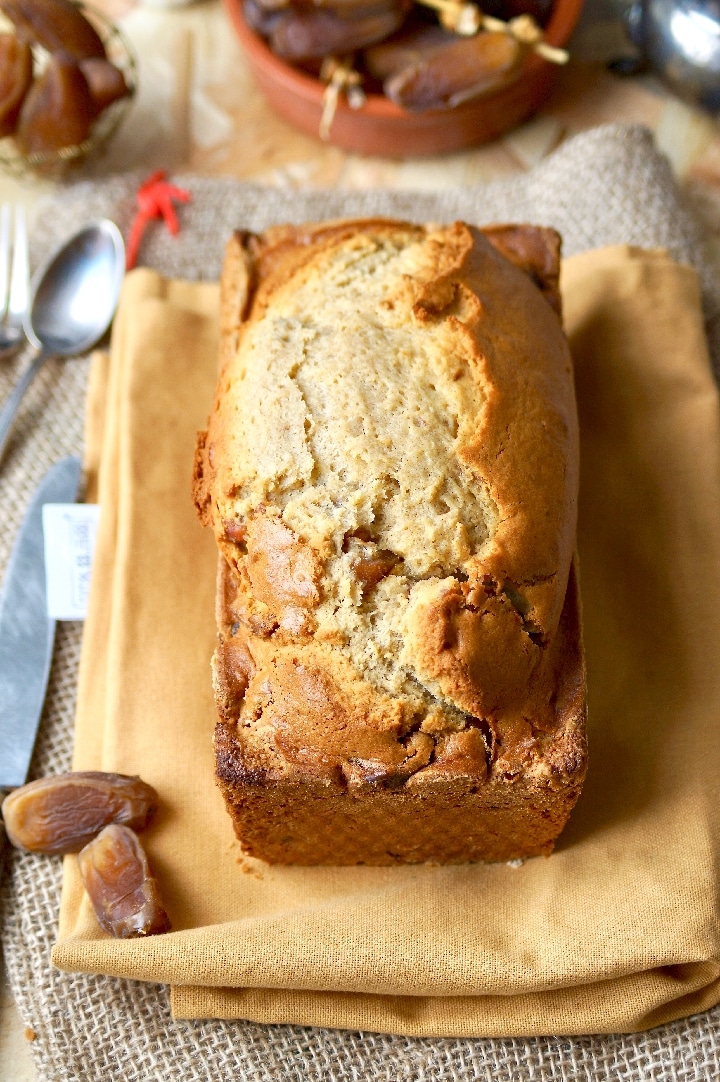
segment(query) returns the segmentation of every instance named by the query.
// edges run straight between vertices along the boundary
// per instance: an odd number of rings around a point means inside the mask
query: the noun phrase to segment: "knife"
[[[43,707],[52,656],[56,623],[47,614],[42,515],[42,506],[47,503],[74,503],[77,497],[81,473],[81,460],[76,457],[67,457],[55,464],[45,475],[33,497],[14,544],[0,598],[0,795],[25,783]]]

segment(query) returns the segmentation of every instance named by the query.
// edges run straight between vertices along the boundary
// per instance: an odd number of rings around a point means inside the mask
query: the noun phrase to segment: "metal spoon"
[[[10,394],[0,413],[0,459],[4,453],[15,417],[25,392],[45,361],[49,358],[82,354],[91,348],[105,333],[114,315],[123,278],[125,261],[123,240],[118,228],[110,220],[101,220],[85,227],[56,251],[34,276],[31,285],[31,303],[24,322],[26,337],[39,351]]]

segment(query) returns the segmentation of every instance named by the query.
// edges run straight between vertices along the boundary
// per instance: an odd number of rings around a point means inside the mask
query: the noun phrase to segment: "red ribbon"
[[[162,219],[170,235],[176,235],[181,230],[173,201],[185,203],[190,201],[191,197],[189,192],[166,181],[166,171],[159,170],[146,179],[140,186],[136,194],[137,211],[132,223],[128,239],[126,258],[126,269],[130,270],[136,266],[139,250],[145,230],[150,222],[157,219]]]

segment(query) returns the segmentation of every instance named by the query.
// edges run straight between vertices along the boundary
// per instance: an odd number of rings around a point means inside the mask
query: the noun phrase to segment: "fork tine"
[[[5,317],[8,301],[8,289],[10,258],[10,223],[11,208],[9,204],[3,203],[0,209],[0,321]]]
[[[29,298],[29,275],[28,242],[24,207],[17,206],[15,212],[15,222],[12,269],[8,305],[8,320],[14,326],[21,330],[23,317],[27,307]]]

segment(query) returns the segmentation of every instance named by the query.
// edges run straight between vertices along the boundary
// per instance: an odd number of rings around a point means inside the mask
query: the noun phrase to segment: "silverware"
[[[55,464],[44,477],[33,497],[14,544],[0,598],[0,794],[25,784],[44,703],[55,635],[55,623],[47,614],[42,517],[42,506],[47,503],[70,503],[76,501],[81,472],[81,463],[78,457],[68,457]]]
[[[640,49],[640,58],[623,58],[615,63],[616,70],[630,74],[645,67],[652,68],[683,98],[714,112],[720,112],[720,3],[716,0],[632,0],[624,15],[630,41]]]
[[[29,270],[27,234],[24,207],[4,203],[0,209],[0,358],[7,358],[17,351],[24,340],[23,322],[29,304]]]
[[[116,309],[125,266],[124,244],[119,230],[111,221],[103,220],[85,227],[56,251],[34,276],[31,288],[31,302],[24,321],[24,329],[29,340],[39,351],[14,387],[0,413],[0,458],[4,452],[15,417],[23,397],[35,376],[47,359],[81,354],[91,348],[106,332]]]

